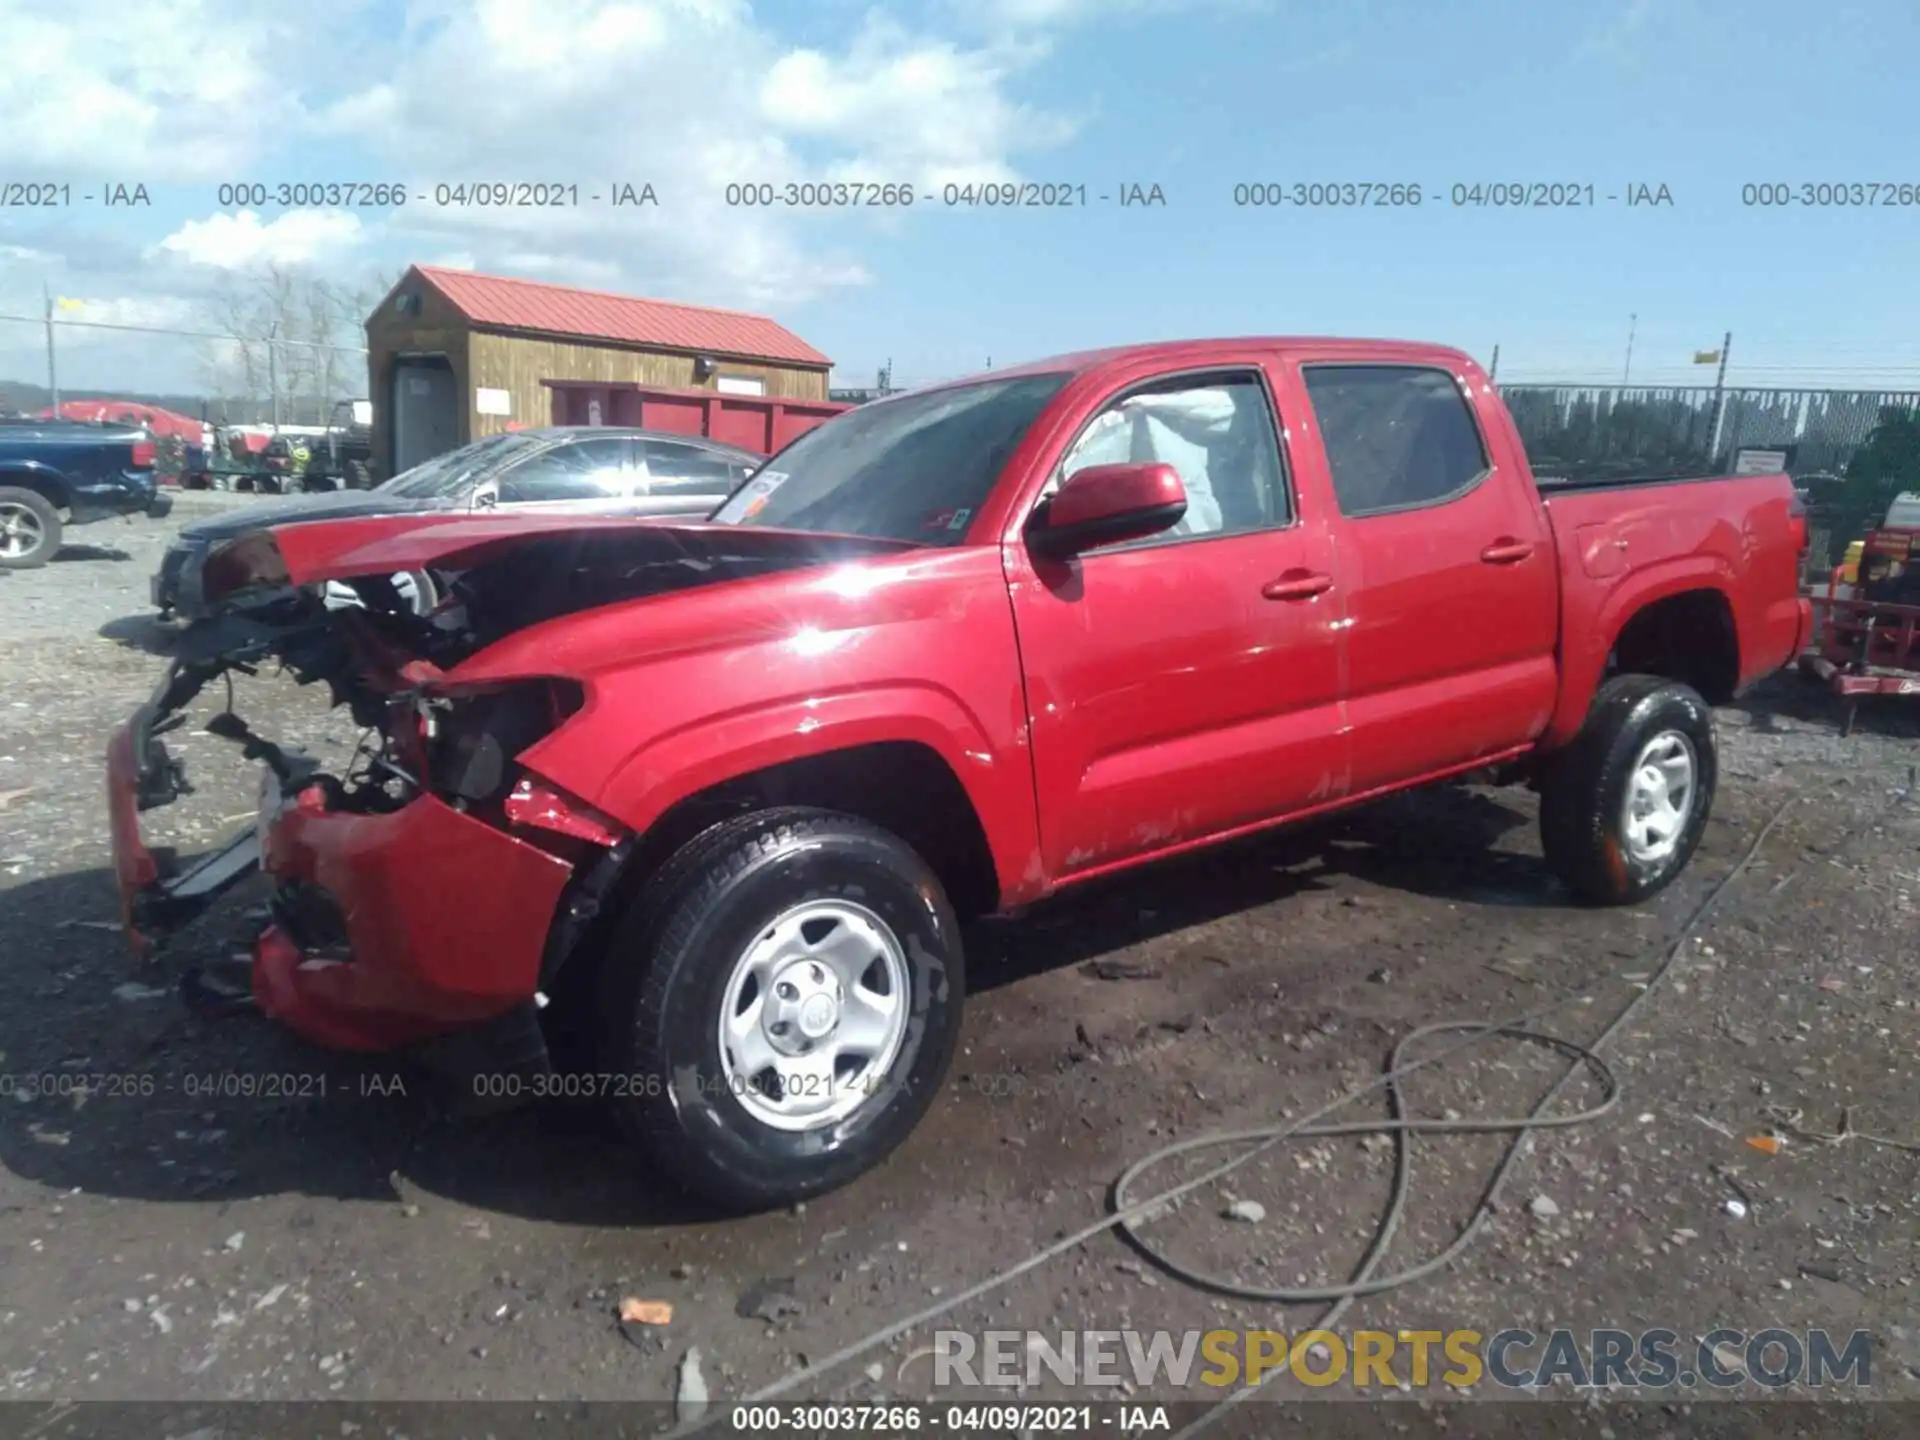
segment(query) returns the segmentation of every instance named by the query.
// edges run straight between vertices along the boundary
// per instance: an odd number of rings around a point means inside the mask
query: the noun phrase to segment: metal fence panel
[[[1885,436],[1920,422],[1920,391],[1731,387],[1652,387],[1510,384],[1499,387],[1521,433],[1534,469],[1541,477],[1604,478],[1653,473],[1704,474],[1732,472],[1742,450],[1779,451],[1784,467],[1808,495],[1812,549],[1808,568],[1818,576],[1839,562],[1847,544],[1879,521],[1896,492],[1920,489],[1920,447],[1904,444],[1887,447],[1898,457],[1890,464],[1876,456],[1872,478],[1864,480],[1858,464],[1879,431]]]

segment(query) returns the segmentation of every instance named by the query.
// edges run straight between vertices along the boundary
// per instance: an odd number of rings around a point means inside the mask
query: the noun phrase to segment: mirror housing
[[[1165,531],[1181,521],[1187,508],[1187,498],[1177,470],[1165,463],[1122,463],[1090,466],[1071,475],[1056,493],[1035,509],[1026,529],[1026,541],[1034,554],[1061,560],[1096,546],[1143,538]]]

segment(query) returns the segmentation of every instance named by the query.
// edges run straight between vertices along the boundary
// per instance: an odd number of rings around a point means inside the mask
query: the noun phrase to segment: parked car
[[[1153,344],[1064,357],[875,401],[794,440],[703,523],[625,524],[587,515],[393,516],[265,527],[232,540],[207,563],[209,593],[278,592],[278,607],[188,631],[168,679],[110,742],[113,845],[130,936],[143,954],[223,887],[263,862],[276,898],[245,979],[258,1009],[323,1044],[405,1051],[487,1075],[552,1073],[548,1040],[584,1019],[601,1094],[662,1172],[728,1208],[782,1206],[849,1181],[893,1151],[933,1102],[954,1052],[966,986],[960,920],[1020,909],[1101,875],[1413,786],[1466,777],[1537,785],[1546,862],[1581,901],[1637,905],[1681,873],[1705,828],[1718,774],[1712,705],[1791,661],[1810,629],[1795,577],[1807,530],[1786,475],[1535,484],[1514,423],[1483,370],[1461,351],[1418,344],[1272,339]],[[178,794],[185,778],[158,738],[204,684],[277,655],[301,681],[325,680],[374,739],[349,780],[221,715],[213,726],[267,764],[261,824],[189,870],[165,873],[140,838],[140,812]],[[395,571],[425,571],[448,598],[427,620],[385,592]],[[366,606],[329,612],[286,586],[353,586]]]
[[[172,498],[160,493],[156,477],[157,443],[143,427],[44,419],[0,421],[0,569],[31,569],[47,564],[60,549],[65,528],[138,513],[162,518],[171,510]]]
[[[620,427],[554,427],[491,436],[433,458],[371,490],[342,490],[265,502],[184,525],[149,583],[152,602],[162,615],[192,620],[208,614],[200,575],[213,545],[257,528],[313,520],[384,515],[490,511],[501,516],[553,512],[703,515],[711,511],[764,457],[699,438]]]

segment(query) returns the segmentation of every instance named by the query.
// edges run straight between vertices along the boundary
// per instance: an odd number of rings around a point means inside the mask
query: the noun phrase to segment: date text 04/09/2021
[[[1119,1402],[1068,1405],[991,1403],[923,1404],[913,1402],[830,1404],[801,1403],[733,1406],[726,1418],[729,1430],[743,1434],[783,1434],[816,1436],[831,1433],[902,1435],[933,1432],[962,1436],[1065,1434],[1133,1435],[1171,1432],[1176,1425],[1166,1405]]]
[[[613,208],[658,207],[661,199],[651,182],[629,180],[604,182],[471,180],[415,186],[395,181],[340,181],[304,180],[271,182],[247,181],[221,184],[216,190],[216,205],[222,209],[264,208],[397,209],[411,204],[442,209],[552,209],[604,204]]]
[[[1548,181],[1502,180],[1452,183],[1435,187],[1412,182],[1259,180],[1235,183],[1230,194],[1233,205],[1245,209],[1413,209],[1431,206],[1455,209],[1590,209],[1608,205],[1662,209],[1674,207],[1675,199],[1670,187],[1662,182],[1598,183],[1582,180]]]
[[[669,1083],[660,1073],[591,1073],[556,1071],[543,1073],[481,1072],[470,1079],[476,1098],[574,1099],[656,1097],[669,1093]],[[800,1098],[818,1098],[855,1091],[874,1092],[882,1083],[877,1077],[842,1077],[823,1074],[788,1077],[786,1094]],[[695,1074],[674,1079],[671,1088],[680,1094],[745,1094],[756,1089],[753,1076]]]
[[[1168,197],[1163,185],[1149,181],[1123,181],[1092,185],[1077,181],[950,182],[940,186],[917,187],[911,183],[847,182],[759,182],[730,182],[722,188],[722,202],[730,208],[798,209],[906,208],[963,209],[1068,209],[1104,206],[1119,208],[1167,208]]]
[[[175,1075],[150,1072],[91,1072],[61,1069],[20,1074],[0,1072],[0,1097],[20,1100],[63,1099],[79,1102],[176,1096],[194,1100],[314,1100],[405,1096],[405,1079],[395,1071],[365,1071],[345,1077],[316,1072],[187,1071]]]

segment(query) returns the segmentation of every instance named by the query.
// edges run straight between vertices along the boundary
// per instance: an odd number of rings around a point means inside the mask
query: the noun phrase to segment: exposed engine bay
[[[260,832],[283,807],[296,802],[326,816],[393,816],[425,797],[569,864],[620,841],[620,826],[529,775],[515,760],[585,703],[584,686],[562,676],[463,686],[450,671],[510,635],[565,616],[678,591],[799,568],[895,545],[779,532],[627,526],[502,535],[495,527],[480,542],[450,547],[449,564],[357,575],[334,574],[292,585],[270,531],[233,541],[223,609],[182,631],[168,675],[126,728],[135,811],[145,812],[193,792],[182,763],[168,753],[162,737],[188,723],[187,709],[210,685],[225,682],[228,703],[205,727],[264,767],[260,824],[179,874],[154,873],[129,901],[129,926],[150,939],[172,932],[258,866],[267,837]],[[233,675],[283,674],[302,686],[320,685],[362,732],[350,762],[336,776],[311,756],[256,733],[233,708]]]

